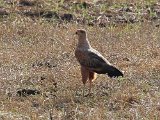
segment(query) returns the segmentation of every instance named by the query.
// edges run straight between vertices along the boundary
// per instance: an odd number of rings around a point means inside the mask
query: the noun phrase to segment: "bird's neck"
[[[91,47],[89,42],[87,36],[83,37],[85,36],[77,38],[79,39],[78,42],[78,46],[76,47],[82,48],[80,47],[90,48]]]

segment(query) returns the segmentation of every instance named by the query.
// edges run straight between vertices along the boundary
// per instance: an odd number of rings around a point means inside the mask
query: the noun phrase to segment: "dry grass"
[[[0,22],[0,120],[14,120],[18,119],[29,120],[45,120],[43,119],[70,120],[76,119],[83,120],[120,120],[118,119],[127,120],[159,120],[160,118],[160,67],[160,29],[151,22],[121,25],[104,28],[100,28],[96,26],[92,27],[71,23],[67,23],[59,25],[41,20],[33,21],[29,18],[16,15],[17,16],[11,15],[10,17]],[[77,28],[84,28],[88,31],[89,39],[93,47],[100,51],[109,61],[125,72],[125,78],[111,79],[104,75],[99,75],[97,79],[94,83],[93,91],[93,95],[89,97],[82,97],[82,84],[79,66],[74,56],[74,51],[77,41],[76,37],[74,33]],[[36,89],[41,91],[41,95],[22,97],[16,96],[16,91],[25,88]],[[38,66],[37,62],[53,61],[52,62],[56,67],[47,67],[46,65]]]

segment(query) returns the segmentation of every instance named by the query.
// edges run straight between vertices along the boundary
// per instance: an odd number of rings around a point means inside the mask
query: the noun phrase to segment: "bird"
[[[89,81],[89,95],[91,92],[92,82],[97,78],[97,74],[106,74],[111,78],[119,77],[119,76],[123,77],[123,72],[122,72],[114,66],[105,58],[101,55],[98,51],[91,47],[90,43],[88,39],[87,34],[85,29],[77,29],[75,33],[78,37],[78,40],[77,45],[75,49],[75,56],[80,65],[81,71],[82,81],[84,86],[83,89],[83,97],[84,95],[85,86],[88,79]]]

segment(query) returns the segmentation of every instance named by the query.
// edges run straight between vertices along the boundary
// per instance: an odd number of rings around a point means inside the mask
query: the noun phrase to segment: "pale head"
[[[77,29],[76,34],[76,36],[77,34],[79,38],[81,38],[85,39],[86,37],[86,31],[83,29]]]
[[[85,30],[83,29],[77,29],[76,34],[78,37],[78,47],[83,48],[90,48],[91,47],[87,37],[87,34]]]

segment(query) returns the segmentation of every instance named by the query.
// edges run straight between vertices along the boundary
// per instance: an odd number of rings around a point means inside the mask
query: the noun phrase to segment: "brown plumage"
[[[75,51],[75,55],[77,59],[81,66],[82,81],[85,87],[86,82],[89,78],[90,85],[89,92],[90,94],[91,89],[92,81],[96,79],[96,74],[106,74],[110,77],[116,77],[123,76],[123,73],[106,60],[99,52],[92,48],[88,40],[86,31],[82,29],[78,29],[76,32],[76,33],[78,36],[78,43]],[[84,94],[84,88],[83,90],[83,96]]]

